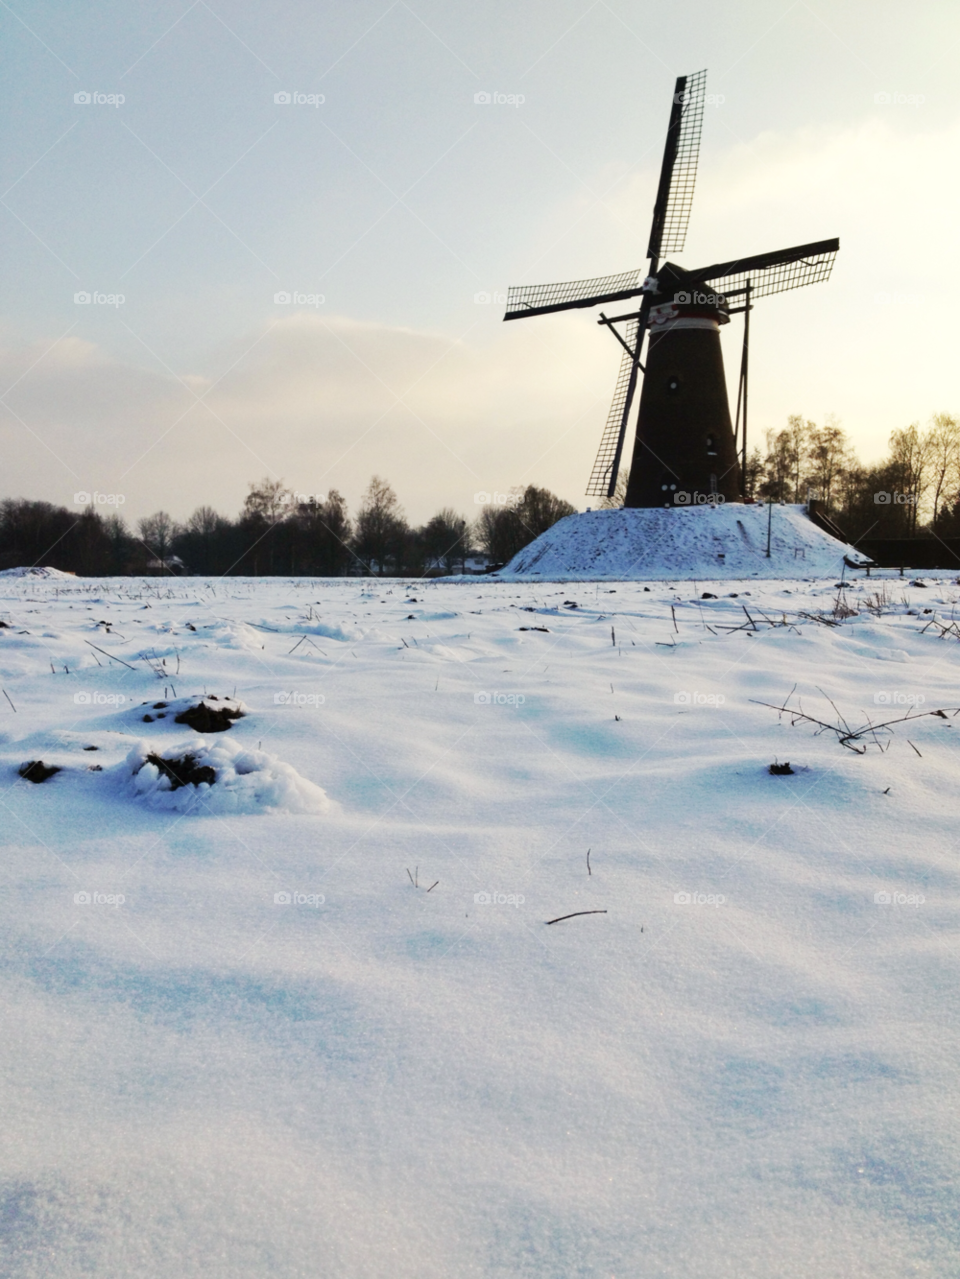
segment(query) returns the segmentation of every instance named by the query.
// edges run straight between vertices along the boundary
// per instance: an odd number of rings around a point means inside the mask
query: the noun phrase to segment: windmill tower
[[[747,449],[747,395],[750,311],[757,298],[828,279],[840,244],[835,238],[690,270],[660,260],[664,254],[682,251],[693,200],[703,113],[706,70],[676,80],[647,251],[649,266],[642,280],[640,268],[606,277],[555,284],[513,287],[509,290],[505,321],[640,298],[638,310],[600,319],[625,349],[608,419],[586,491],[588,496],[613,497],[639,376],[643,378],[626,507],[676,506],[743,499]],[[745,315],[736,416],[731,422],[719,331],[736,312]],[[646,363],[641,362],[643,343],[648,336]]]

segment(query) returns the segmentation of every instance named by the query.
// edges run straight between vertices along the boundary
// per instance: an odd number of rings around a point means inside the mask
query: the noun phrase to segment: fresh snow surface
[[[498,575],[499,579],[536,578],[545,581],[661,580],[740,579],[798,579],[839,576],[845,555],[855,563],[868,562],[862,554],[816,527],[800,505],[729,504],[661,509],[621,509],[589,511],[566,517],[517,554]],[[768,525],[771,554],[767,556]]]
[[[834,581],[663,582],[550,586],[527,582],[2,580],[0,606],[0,812],[3,832],[0,1222],[4,1277],[400,1279],[892,1279],[960,1276],[960,852],[960,643],[938,631],[960,613],[960,590],[944,574],[917,585],[884,573],[839,590]],[[793,688],[810,714],[855,725],[945,707],[878,737],[862,755],[775,712]],[[242,699],[248,713],[219,735],[143,718],[145,705],[204,695]],[[191,750],[220,770],[213,787],[162,791],[142,760]],[[62,770],[39,786],[17,776],[20,764],[39,759]],[[770,776],[772,762],[791,762],[792,776]]]
[[[41,578],[74,579],[75,574],[51,567],[35,566],[33,567],[18,567],[0,570],[0,578],[23,578],[28,577]]]

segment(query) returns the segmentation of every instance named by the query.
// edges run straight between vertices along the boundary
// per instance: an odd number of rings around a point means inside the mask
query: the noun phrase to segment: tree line
[[[942,538],[960,536],[960,424],[955,416],[942,412],[934,413],[925,429],[918,423],[892,431],[886,456],[875,464],[861,464],[842,427],[830,416],[821,427],[799,415],[790,415],[786,428],[766,431],[766,450],[754,449],[747,459],[747,494],[756,499],[800,504],[817,497],[850,540],[935,536]]]
[[[420,527],[411,526],[390,483],[374,475],[352,519],[343,496],[333,488],[323,497],[296,493],[270,477],[252,484],[236,520],[223,516],[207,505],[199,507],[181,524],[162,510],[140,520],[132,531],[118,512],[106,515],[89,505],[80,514],[46,502],[10,498],[0,503],[0,568],[43,565],[88,576],[185,572],[198,575],[307,576],[444,574],[463,571],[466,561],[479,552],[493,565],[502,564],[575,507],[543,488],[531,485],[494,496],[473,522],[449,507],[441,510]]]
[[[374,475],[353,518],[342,495],[333,488],[322,498],[296,493],[270,477],[252,484],[236,520],[203,505],[181,524],[162,510],[142,519],[132,531],[117,512],[106,516],[88,505],[81,514],[44,502],[16,498],[0,502],[0,568],[46,565],[91,576],[179,571],[202,575],[413,575],[460,572],[471,555],[482,552],[493,566],[502,564],[575,508],[546,489],[530,485],[492,496],[473,521],[447,507],[419,527],[411,526],[390,483]],[[861,464],[843,428],[830,416],[822,425],[792,414],[785,428],[765,431],[765,449],[754,448],[746,460],[746,493],[750,500],[801,503],[817,498],[850,541],[920,537],[960,538],[960,424],[954,415],[936,412],[924,429],[917,423],[892,431],[886,456],[875,464]],[[628,476],[622,472],[616,496],[603,505],[621,506]]]

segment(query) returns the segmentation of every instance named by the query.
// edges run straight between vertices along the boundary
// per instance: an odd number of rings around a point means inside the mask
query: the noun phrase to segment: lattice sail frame
[[[750,259],[743,259],[696,271],[692,274],[696,281],[714,285],[717,291],[728,295],[743,291],[749,281],[751,288],[751,300],[828,280],[840,245],[838,240],[831,240]]]
[[[682,94],[682,113],[676,152],[658,249],[658,256],[683,251],[691,211],[697,174],[707,74],[705,69],[685,78],[686,84]]]
[[[586,496],[606,498],[608,494],[611,469],[616,456],[628,390],[633,367],[633,360],[630,354],[624,350],[612,401],[598,451],[586,490]],[[637,317],[627,323],[625,340],[632,350],[636,350],[639,322]]]
[[[598,278],[540,285],[510,286],[504,319],[514,318],[520,315],[540,314],[550,310],[558,310],[595,304],[593,299],[616,300],[619,295],[629,296],[637,290],[641,276],[640,267],[629,271]]]

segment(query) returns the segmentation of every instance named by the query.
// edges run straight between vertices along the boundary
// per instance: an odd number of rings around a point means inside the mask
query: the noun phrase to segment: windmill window
[[[714,435],[708,434],[706,441],[707,449],[707,456],[717,456],[716,441]]]
[[[671,376],[667,382],[667,394],[675,395],[679,392],[680,386],[680,382],[679,378],[675,376]]]

